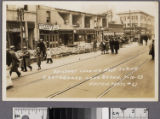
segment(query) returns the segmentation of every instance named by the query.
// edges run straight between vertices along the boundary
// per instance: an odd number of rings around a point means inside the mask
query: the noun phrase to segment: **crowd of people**
[[[109,38],[111,39],[103,40],[100,45],[101,50],[101,54],[109,54],[109,49],[110,49],[112,54],[115,54],[113,53],[118,54],[119,46],[120,44],[118,38]]]

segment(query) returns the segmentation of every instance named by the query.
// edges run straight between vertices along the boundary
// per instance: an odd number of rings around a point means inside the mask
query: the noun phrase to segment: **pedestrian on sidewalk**
[[[13,85],[13,81],[12,83],[11,77],[9,73],[11,69],[12,63],[12,58],[8,48],[7,50],[6,53],[6,88],[12,87]]]
[[[108,39],[105,43],[106,53],[107,54],[109,54],[109,43]]]
[[[19,78],[21,75],[21,74],[18,70],[19,64],[20,62],[17,57],[15,51],[15,47],[14,46],[10,46],[11,51],[10,49],[9,53],[11,54],[12,64],[10,72],[10,77],[12,74],[12,72],[16,72]]]
[[[53,63],[52,57],[52,53],[50,49],[51,48],[47,48],[47,53],[46,51],[47,57],[47,63],[50,63],[48,62]]]
[[[96,38],[93,42],[93,51],[95,52],[97,49],[97,43]]]
[[[23,56],[22,60],[23,64],[22,62],[23,66],[23,71],[26,72],[27,72],[27,67],[30,68],[31,72],[32,71],[32,67],[30,63],[30,53],[27,49],[27,47],[24,47],[23,50]]]
[[[37,47],[36,52],[36,56],[37,60],[38,70],[42,69],[41,68],[41,54],[40,47]]]
[[[144,40],[146,44],[147,47],[148,37],[147,35],[144,36]]]
[[[118,39],[115,39],[114,44],[115,55],[116,54],[118,54],[119,47],[119,43]]]
[[[41,48],[40,49],[40,53],[41,53],[43,59],[45,60],[46,56],[46,45],[44,41],[42,40],[44,39],[40,39],[37,45],[37,47]]]
[[[105,47],[105,42],[103,40],[100,45],[101,50],[101,54],[105,54],[106,46]]]
[[[114,54],[114,40],[111,38],[109,42],[110,48],[111,49],[111,53]]]
[[[152,42],[149,46],[149,55],[152,55],[152,60],[154,60],[155,53],[154,50],[154,40],[152,40]]]

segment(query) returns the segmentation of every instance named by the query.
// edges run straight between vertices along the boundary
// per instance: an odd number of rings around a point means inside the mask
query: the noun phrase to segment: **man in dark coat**
[[[114,52],[114,40],[111,38],[109,42],[112,55]]]
[[[46,47],[44,41],[43,43],[43,39],[40,39],[39,44],[38,42],[37,47],[41,48],[40,49],[40,53],[41,53],[43,58],[45,59],[46,55]]]
[[[105,42],[103,40],[100,45],[101,50],[101,54],[105,54],[106,46],[105,47]]]
[[[115,40],[114,43],[114,49],[116,54],[118,54],[119,46],[119,42],[116,38]]]
[[[12,61],[12,66],[10,71],[10,75],[13,73],[11,72],[16,72],[19,78],[21,75],[21,74],[18,70],[19,65],[19,61],[16,55],[14,49],[16,48],[13,46],[9,47],[11,48],[10,52]]]
[[[31,68],[29,69],[32,70],[32,66],[30,64],[30,54],[28,50],[27,51],[27,47],[24,47],[23,50],[23,67],[24,67],[23,71],[26,72],[27,71],[27,67]]]
[[[6,59],[6,63],[9,67],[12,63],[12,57],[8,49],[7,48],[6,54],[7,52]]]
[[[154,47],[154,40],[153,40],[149,47],[150,49],[149,54],[152,55],[152,59],[153,61],[155,56]]]
[[[146,43],[146,46],[148,41],[148,36],[146,35],[145,34],[144,39]]]
[[[93,51],[95,52],[97,48],[97,41],[95,39],[93,42]]]

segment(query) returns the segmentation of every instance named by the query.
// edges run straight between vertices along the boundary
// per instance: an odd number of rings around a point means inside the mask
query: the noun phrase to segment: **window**
[[[46,20],[47,23],[50,23],[50,11],[46,11],[47,15]]]

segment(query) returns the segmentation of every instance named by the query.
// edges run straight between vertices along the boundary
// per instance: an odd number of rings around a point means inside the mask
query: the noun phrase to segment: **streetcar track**
[[[22,76],[20,77],[25,77],[31,75],[43,72],[44,71],[50,70],[51,69],[55,69],[68,65],[76,63],[83,61],[89,60],[90,59],[95,58],[101,55],[102,54],[95,56],[94,57],[90,57],[85,59],[80,60],[68,63],[58,66],[54,67],[51,67],[47,69],[40,70],[40,71],[29,74]],[[35,80],[23,85],[17,86],[16,85],[16,89],[18,86],[18,88],[24,86],[29,85],[33,83],[35,83],[42,80],[42,78]],[[19,79],[17,78],[16,78],[17,80]],[[15,79],[14,78],[14,80],[15,80]]]
[[[113,84],[114,85],[112,85],[104,91],[104,92],[97,96],[97,98],[100,98],[104,96],[110,91],[112,90],[110,89],[112,89],[117,86]],[[137,71],[135,70],[134,70],[126,74],[125,75],[125,76],[129,76],[135,72]],[[144,64],[148,61],[150,60],[146,59],[145,61],[138,66],[138,69]],[[119,80],[115,82],[118,83],[126,79],[125,77],[124,77]]]
[[[110,67],[111,68],[107,68],[107,70],[106,70],[94,75],[95,76],[92,76],[89,78],[85,80],[73,85],[73,86],[65,88],[64,90],[60,91],[57,92],[46,97],[48,98],[52,98],[56,97],[56,96],[61,94],[76,87],[94,78],[109,71],[110,70],[116,68],[116,67],[126,63],[132,60],[145,53],[145,51],[142,52],[137,55],[131,57],[126,60],[123,61],[115,65]]]
[[[64,66],[63,66],[70,65],[70,64],[77,63],[77,62],[85,61],[85,60],[89,60],[89,59],[95,58],[102,55],[101,54],[93,57],[90,57],[85,59],[83,59],[81,61],[75,61],[70,63],[66,63],[67,64],[61,65],[56,67],[52,67],[48,69],[41,70],[40,72],[36,72],[31,74],[36,74],[36,73],[39,73],[43,71],[46,71],[51,69],[56,69]],[[40,81],[42,81],[42,78],[39,78],[39,79],[29,82],[25,84],[22,84],[17,86],[15,88],[19,88],[24,86],[27,86],[31,84],[35,83]],[[141,52],[142,55],[145,52],[145,50],[143,52]],[[28,75],[25,75],[25,76],[28,76]],[[140,53],[138,55],[140,55]],[[129,57],[128,59],[130,59]],[[134,57],[134,56],[133,56]],[[131,57],[132,58],[132,57]],[[30,75],[30,74],[29,74]],[[23,76],[24,77],[24,76]]]
[[[21,76],[21,78],[24,77],[29,76],[34,74],[41,73],[41,72],[49,70],[54,68],[54,69],[62,67],[68,65],[72,64],[83,61],[88,60],[94,58],[95,58],[101,55],[100,53],[99,55],[98,55],[91,57],[83,59],[81,59],[77,61],[75,61],[68,63],[58,66],[54,67],[55,66],[45,69],[39,70],[39,71],[28,74]],[[16,80],[17,79],[18,81],[18,78],[13,79]]]

